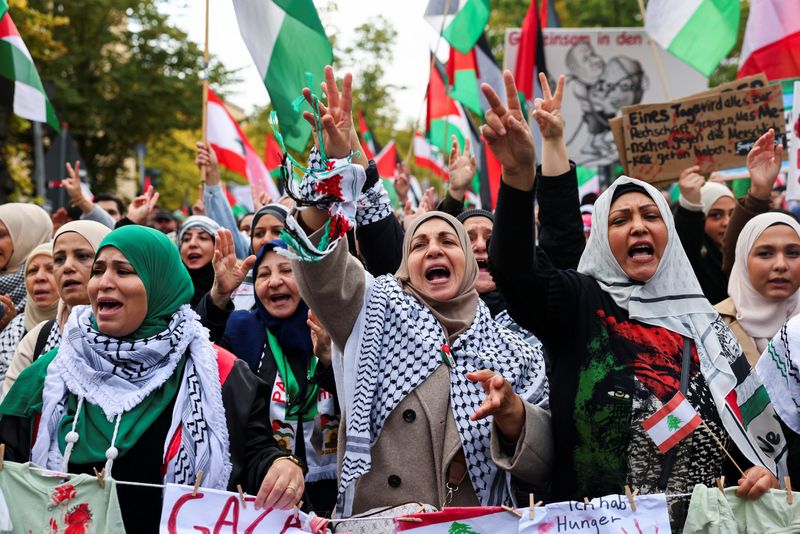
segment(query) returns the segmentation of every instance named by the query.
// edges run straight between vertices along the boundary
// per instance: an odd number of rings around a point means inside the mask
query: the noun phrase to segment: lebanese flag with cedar
[[[769,80],[776,80],[800,76],[800,3],[796,0],[752,0],[743,41],[738,78],[764,72]]]
[[[660,409],[642,423],[644,429],[662,453],[666,453],[675,445],[690,434],[702,423],[702,419],[682,393],[678,391],[672,399]]]
[[[228,169],[242,176],[259,191],[265,191],[274,198],[279,198],[280,194],[266,166],[250,143],[238,124],[233,118],[217,95],[209,88],[208,95],[208,118],[207,135],[208,141],[217,156],[219,163]]]
[[[422,513],[402,517],[406,518],[414,518],[413,522],[394,519],[395,532],[412,532],[416,534],[464,534],[490,532],[502,533],[511,532],[517,532],[519,528],[519,520],[516,516],[500,507],[450,507],[438,512]]]

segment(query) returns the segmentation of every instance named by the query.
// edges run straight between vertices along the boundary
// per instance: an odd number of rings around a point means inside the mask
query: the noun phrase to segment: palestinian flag
[[[324,67],[332,62],[332,49],[312,0],[234,0],[233,3],[242,37],[249,50],[260,75],[268,91],[273,108],[277,113],[282,134],[287,146],[296,151],[304,153],[312,128],[302,117],[301,108],[293,104],[301,95],[302,88],[308,86],[313,90],[324,78]],[[311,74],[311,81],[307,80],[307,73]]]
[[[682,393],[678,391],[672,399],[660,409],[642,423],[644,429],[662,453],[666,454],[671,448],[694,431],[703,421]]]
[[[208,95],[208,129],[207,133],[208,141],[217,156],[219,163],[228,169],[244,177],[259,191],[265,191],[274,198],[279,198],[280,194],[267,168],[237,123],[230,114],[214,91],[209,88]]]
[[[596,169],[594,170],[584,166],[578,165],[576,169],[578,184],[578,197],[580,201],[587,194],[591,193],[600,194],[600,185],[599,176]]]
[[[278,143],[273,136],[268,133],[266,137],[264,160],[264,162],[269,172],[274,179],[278,180],[280,176],[280,169],[283,157],[283,153]]]
[[[451,146],[451,136],[455,135],[461,147],[464,148],[464,140],[473,138],[470,128],[470,121],[463,107],[457,102],[448,96],[447,89],[445,71],[441,63],[435,60],[432,65],[427,92],[426,136],[434,147],[438,147],[443,154],[449,154]],[[477,149],[478,144],[472,143],[473,151]]]
[[[535,90],[538,84],[538,72],[547,72],[545,62],[543,36],[541,28],[540,14],[536,0],[532,0],[525,17],[521,30],[518,54],[514,74],[518,90],[524,97],[524,101],[533,102]]]
[[[464,54],[451,47],[447,68],[448,79],[451,85],[450,96],[460,102],[476,115],[483,116],[490,106],[480,89],[481,83],[486,83],[494,89],[505,105],[506,97],[502,72],[493,55],[485,34],[482,34],[475,46],[469,53]]]
[[[482,164],[479,170],[480,176],[480,198],[483,207],[492,211],[496,208],[497,198],[502,176],[502,167],[500,163],[496,158],[485,140],[481,136],[481,146],[483,151]]]
[[[8,11],[8,5],[6,0],[0,0],[0,75],[14,83],[13,110],[16,115],[29,120],[48,124],[57,131],[61,130],[54,110],[46,94],[32,58],[13,21]]]
[[[483,32],[489,19],[490,9],[490,0],[429,0],[424,16],[425,20],[453,47],[465,54],[470,52]]]
[[[414,161],[416,165],[431,170],[433,174],[447,180],[447,173],[443,155],[438,149],[431,145],[429,141],[419,132],[415,132],[413,141]]]
[[[379,175],[383,178],[394,177],[395,172],[398,161],[396,145],[394,140],[391,140],[374,158]]]
[[[645,17],[645,29],[652,39],[674,56],[688,64],[706,76],[710,76],[737,42],[740,14],[740,0],[686,0],[679,2],[668,0],[649,0]],[[774,34],[776,28],[769,29],[765,27],[761,30],[766,33]],[[756,8],[755,3],[751,9]]]
[[[365,153],[366,160],[373,160],[376,154],[380,151],[367,124],[362,112],[358,111],[358,123],[360,138],[361,136],[362,147]]]
[[[396,518],[394,522],[396,532],[411,532],[415,534],[491,534],[511,532],[517,532],[519,528],[519,519],[514,515],[500,507],[451,507],[439,512],[422,513],[402,517],[418,519],[422,522],[414,522],[400,521]]]

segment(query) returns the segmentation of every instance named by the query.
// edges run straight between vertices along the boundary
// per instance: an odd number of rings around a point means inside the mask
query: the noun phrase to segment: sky
[[[390,21],[397,32],[392,63],[386,66],[385,82],[405,88],[394,92],[399,113],[398,124],[405,123],[418,117],[424,97],[428,78],[429,50],[436,47],[438,33],[422,18],[428,0],[336,0],[338,11],[323,16],[323,24],[333,26],[339,31],[340,39],[345,43],[353,42],[348,36],[348,31],[378,15],[383,15]],[[229,69],[242,69],[237,73],[242,82],[225,88],[230,102],[249,111],[269,103],[268,95],[244,43],[241,38],[231,0],[209,0],[209,43],[210,53],[218,58]],[[204,0],[180,0],[162,4],[162,10],[170,16],[170,21],[188,33],[190,39],[198,43],[202,49],[204,32]],[[439,46],[439,57],[447,57],[447,44],[442,40]],[[323,2],[314,1],[319,9]]]

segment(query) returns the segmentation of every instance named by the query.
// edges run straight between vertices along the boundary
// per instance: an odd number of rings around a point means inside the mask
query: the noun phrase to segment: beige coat
[[[440,507],[445,500],[448,468],[453,460],[461,451],[461,444],[450,406],[450,383],[447,369],[443,364],[432,375],[400,402],[390,415],[377,441],[371,450],[372,470],[357,481],[353,510],[354,514],[380,507],[395,506],[410,502],[420,502]],[[347,247],[340,244],[327,258],[315,263],[293,262],[294,273],[303,298],[329,332],[334,343],[343,351],[364,301],[365,275],[360,263],[348,253]],[[501,445],[497,428],[493,428],[491,450],[493,459],[499,467],[530,483],[542,483],[548,480],[553,451],[549,412],[525,402],[526,416],[525,426],[515,446]],[[452,506],[475,506],[479,504],[467,475],[453,495]],[[345,432],[347,414],[343,411],[338,446],[340,467],[346,439]],[[310,237],[316,243],[320,235],[319,231]]]
[[[731,330],[737,339],[749,364],[754,368],[761,354],[758,349],[754,340],[746,332],[736,316],[736,309],[731,297],[715,305],[715,308],[723,319],[725,323]]]

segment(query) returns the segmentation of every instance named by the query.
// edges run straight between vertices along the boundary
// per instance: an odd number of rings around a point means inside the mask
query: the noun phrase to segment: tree
[[[185,33],[172,25],[158,9],[159,0],[30,0],[29,5],[42,13],[53,13],[70,21],[56,35],[68,52],[40,64],[41,78],[55,80],[56,92],[53,102],[60,119],[67,122],[95,180],[96,190],[111,189],[125,159],[131,155],[136,142],[148,143],[165,135],[173,129],[190,129],[199,127],[201,114],[201,93],[202,55],[198,46],[189,41]],[[232,75],[218,64],[212,64],[210,79],[221,84]]]

